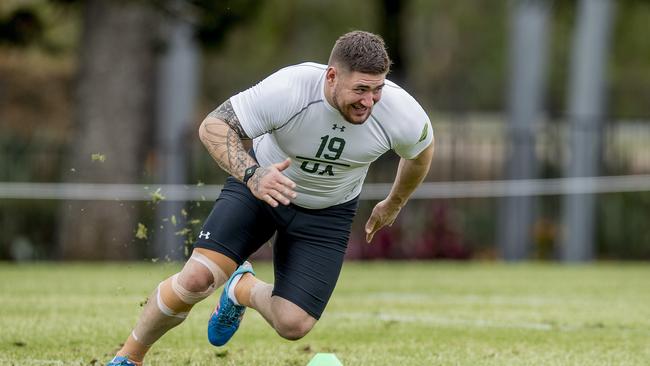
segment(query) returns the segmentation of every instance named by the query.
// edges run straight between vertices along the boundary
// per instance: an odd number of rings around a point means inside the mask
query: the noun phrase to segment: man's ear
[[[333,84],[336,79],[337,75],[337,70],[335,67],[331,66],[329,66],[326,71],[326,79],[329,84]]]

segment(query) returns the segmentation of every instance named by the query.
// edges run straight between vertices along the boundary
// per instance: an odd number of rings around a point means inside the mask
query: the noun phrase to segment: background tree
[[[79,47],[80,61],[76,94],[76,132],[70,146],[69,161],[75,172],[66,175],[67,182],[140,183],[146,154],[151,149],[157,130],[170,127],[157,124],[163,116],[154,116],[155,94],[154,84],[165,79],[156,74],[158,67],[158,56],[167,51],[166,39],[160,37],[163,23],[187,15],[172,1],[156,1],[152,2],[94,0],[83,3],[83,38]],[[136,251],[134,243],[138,215],[136,205],[120,202],[65,202],[62,208],[59,243],[61,257],[67,259],[131,259]],[[197,34],[204,45],[218,46],[229,28],[236,23],[240,23],[253,13],[257,0],[233,2],[192,1],[185,3],[195,14]],[[92,159],[92,154],[101,154],[102,160]],[[185,181],[186,177],[177,177],[176,184]],[[155,254],[160,256],[162,251],[156,249]],[[153,227],[159,228],[162,223],[156,223]],[[157,102],[169,103],[168,99]],[[178,237],[181,246],[183,238]],[[195,116],[189,114],[187,120]]]
[[[126,183],[137,183],[149,143],[155,56],[154,47],[158,16],[152,8],[140,2],[126,1],[92,0],[83,3],[83,35],[79,49],[79,64],[76,94],[75,132],[69,147],[68,166],[75,170],[64,177],[67,182]],[[60,215],[60,256],[66,259],[126,259],[132,256],[133,248],[127,244],[133,239],[137,218],[129,204],[117,202],[76,202],[63,202]],[[105,159],[92,159],[92,154],[101,154]]]
[[[392,61],[391,70],[389,78],[399,84],[403,83],[405,76],[405,65],[403,48],[404,38],[404,32],[405,28],[403,26],[404,10],[408,5],[408,1],[404,0],[381,0],[378,9],[380,13],[378,18],[379,28],[379,32],[383,37]]]

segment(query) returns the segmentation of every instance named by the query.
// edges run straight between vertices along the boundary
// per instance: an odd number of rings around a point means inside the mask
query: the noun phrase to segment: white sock
[[[232,280],[228,290],[228,296],[236,305],[240,305],[240,304],[237,300],[235,294],[235,288],[243,275],[244,274],[237,274]]]
[[[235,289],[239,281],[243,275],[244,274],[249,272],[244,272],[246,273],[235,275],[237,276],[233,277],[232,281],[228,289],[228,297],[237,305],[241,305],[237,300],[235,294]],[[242,267],[248,268],[252,268],[251,264],[247,261],[245,261],[242,265]]]

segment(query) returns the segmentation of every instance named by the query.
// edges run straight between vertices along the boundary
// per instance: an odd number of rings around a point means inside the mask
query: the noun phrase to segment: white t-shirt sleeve
[[[408,98],[401,104],[402,113],[400,113],[400,123],[401,127],[398,132],[393,143],[393,150],[401,157],[407,159],[412,159],[421,153],[424,149],[430,145],[433,139],[433,131],[430,120],[423,108],[410,96],[405,96]]]
[[[247,136],[253,139],[277,128],[288,121],[295,113],[296,105],[300,104],[297,98],[300,94],[299,87],[287,69],[283,69],[266,78],[256,85],[230,98],[234,110]]]

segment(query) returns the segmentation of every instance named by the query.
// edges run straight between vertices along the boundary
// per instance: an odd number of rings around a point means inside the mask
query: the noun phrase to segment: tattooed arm
[[[199,136],[202,142],[219,166],[238,180],[242,181],[247,168],[258,163],[246,152],[242,142],[243,139],[249,139],[242,127],[230,101],[227,100],[205,118],[199,129]],[[290,166],[290,160],[288,159],[283,162],[266,167],[258,168],[247,184],[252,193],[258,198],[275,207],[280,203],[287,205],[296,194],[293,190],[295,184],[280,172]]]
[[[228,100],[208,115],[201,125],[199,132],[200,139],[218,165],[227,172],[239,180],[243,179],[245,169],[257,163],[246,151],[242,143],[242,139],[249,139],[242,127],[234,111],[230,100]]]

